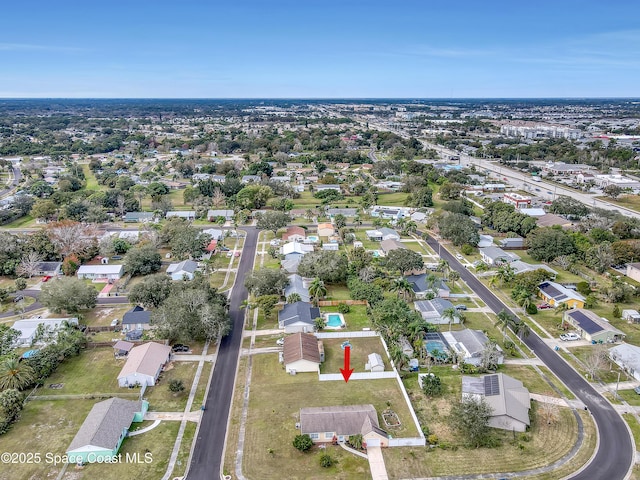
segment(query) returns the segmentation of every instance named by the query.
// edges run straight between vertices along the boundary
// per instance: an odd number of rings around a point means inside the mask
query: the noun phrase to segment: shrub
[[[178,393],[184,391],[185,389],[184,385],[182,380],[178,379],[173,379],[169,381],[168,387],[171,392]]]
[[[429,374],[422,378],[423,387],[423,391],[427,396],[432,397],[440,395],[442,392],[442,383],[440,378],[434,374]]]
[[[350,311],[350,306],[346,304],[342,303],[341,302],[338,306],[338,311],[343,314],[349,313]]]
[[[293,442],[293,446],[297,449],[302,452],[306,452],[313,446],[313,442],[311,438],[307,433],[302,435],[298,435],[294,438]]]
[[[474,247],[468,244],[464,244],[461,248],[461,253],[463,253],[465,255],[469,255],[473,254],[474,250]]]
[[[320,460],[320,466],[324,468],[328,468],[333,466],[336,462],[336,460],[331,457],[329,453],[323,453],[320,457],[319,462]]]
[[[577,291],[581,294],[585,296],[591,294],[591,289],[588,282],[584,281],[576,283],[576,287]]]
[[[615,318],[621,318],[621,313],[620,308],[617,304],[613,306],[612,316]]]
[[[538,312],[537,306],[534,304],[532,303],[528,305],[526,309],[526,313],[532,315],[537,314]]]
[[[430,445],[434,445],[438,444],[438,437],[436,434],[432,434],[427,437],[428,442]]]

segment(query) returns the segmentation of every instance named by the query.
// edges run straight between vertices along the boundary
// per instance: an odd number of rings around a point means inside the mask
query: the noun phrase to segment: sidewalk
[[[384,460],[382,453],[381,447],[367,447],[367,455],[369,462],[371,472],[371,476],[372,480],[388,480],[388,477]]]
[[[533,365],[544,366],[544,363],[537,357],[533,357],[535,358],[515,359],[506,359],[504,360],[504,364],[509,365]]]

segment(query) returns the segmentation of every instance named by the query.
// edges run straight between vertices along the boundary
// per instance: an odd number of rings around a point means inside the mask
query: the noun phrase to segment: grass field
[[[295,425],[301,407],[310,406],[345,405],[371,403],[380,414],[390,404],[402,422],[402,427],[393,433],[397,437],[416,435],[415,427],[396,381],[392,379],[370,381],[334,382],[319,382],[316,374],[287,375],[277,360],[277,355],[253,355],[253,369],[244,450],[243,471],[248,478],[263,479],[283,479],[283,464],[287,465],[286,478],[291,480],[314,479],[360,479],[371,478],[366,460],[349,454],[344,455],[337,449],[329,448],[332,455],[340,459],[334,469],[323,469],[318,466],[318,451],[315,447],[311,452],[302,455],[290,443],[298,432]],[[235,443],[231,443],[227,451],[235,449]],[[234,414],[231,422],[233,426],[237,418]]]
[[[640,396],[632,388],[627,390],[618,390],[618,395],[625,401],[630,405],[635,406],[640,406]]]
[[[613,199],[609,197],[595,197],[604,201],[640,212],[640,195],[622,195],[616,199]]]
[[[36,220],[32,217],[30,215],[26,215],[15,220],[3,226],[3,228],[31,228],[36,226]]]
[[[204,362],[203,367],[198,385],[194,399],[192,405],[192,411],[199,410],[203,402],[204,397],[209,379],[212,367],[212,362]],[[187,385],[189,386],[185,386],[187,391],[190,389],[191,385]]]
[[[59,366],[55,373],[48,378],[45,385],[38,390],[38,394],[51,395],[109,393],[131,393],[127,389],[123,389],[118,386],[117,377],[124,364],[124,360],[116,360],[113,353],[113,349],[109,347],[85,349],[79,356],[67,359]],[[63,384],[62,388],[56,389],[46,388],[51,384]]]
[[[81,322],[89,326],[108,326],[113,319],[118,319],[120,324],[122,323],[122,319],[125,313],[132,308],[130,304],[123,306],[111,306],[113,305],[97,307],[84,314]]]
[[[392,370],[380,338],[376,337],[366,337],[364,338],[354,338],[349,340],[351,343],[351,367],[356,372],[365,372],[365,364],[370,353],[377,353],[381,355],[385,365],[385,370]],[[340,369],[344,367],[344,352],[341,346],[345,339],[323,339],[325,354],[325,361],[321,366],[321,373],[340,373]]]
[[[197,362],[174,361],[166,370],[162,372],[158,381],[155,386],[147,388],[144,395],[149,402],[149,410],[158,411],[183,411],[186,406],[189,392],[194,378],[197,367]],[[177,393],[171,392],[168,387],[169,383],[173,379],[177,379],[182,380],[185,388],[183,392]]]
[[[88,164],[83,164],[82,169],[85,176],[86,185],[85,188],[87,190],[100,190],[100,187],[94,174],[90,169]]]
[[[379,194],[377,205],[394,206],[404,206],[408,195],[407,193],[396,192],[398,193],[385,193]]]
[[[349,290],[346,285],[327,285],[327,294],[325,298],[327,300],[347,300],[351,298]]]

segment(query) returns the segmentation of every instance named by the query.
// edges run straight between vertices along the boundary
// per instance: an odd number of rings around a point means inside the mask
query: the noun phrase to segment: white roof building
[[[14,343],[19,346],[30,346],[36,339],[38,343],[46,343],[46,338],[54,335],[64,324],[77,325],[79,320],[75,318],[51,318],[41,319],[37,318],[25,319],[17,321],[11,327],[20,332],[19,336]],[[39,330],[42,332],[42,338],[37,340]]]

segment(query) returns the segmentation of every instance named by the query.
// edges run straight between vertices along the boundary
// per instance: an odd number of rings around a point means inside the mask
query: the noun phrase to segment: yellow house
[[[538,295],[546,302],[553,307],[556,307],[561,304],[566,304],[568,308],[584,308],[585,298],[576,291],[554,282],[550,281],[545,281],[538,286]]]

